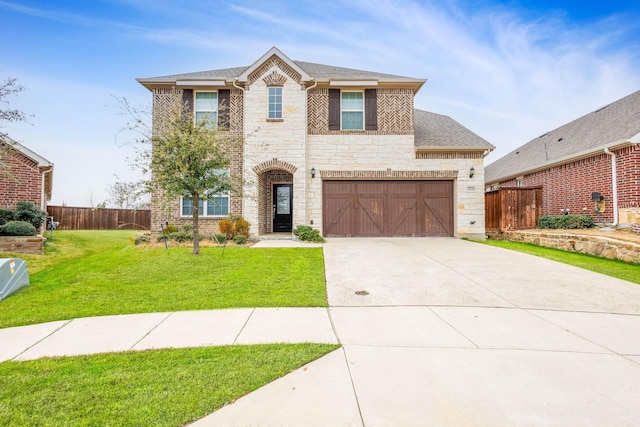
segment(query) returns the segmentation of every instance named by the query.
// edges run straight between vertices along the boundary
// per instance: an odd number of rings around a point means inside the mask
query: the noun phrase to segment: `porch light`
[[[311,178],[315,178],[316,174],[316,170],[315,167],[312,167],[311,170]]]
[[[469,177],[472,178],[473,178],[474,174],[475,174],[475,170],[473,166],[472,166],[469,173]]]

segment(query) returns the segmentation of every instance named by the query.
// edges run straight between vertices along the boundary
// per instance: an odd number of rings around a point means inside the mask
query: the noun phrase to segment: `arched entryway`
[[[291,232],[293,224],[293,200],[294,196],[293,175],[297,168],[291,164],[274,158],[273,160],[262,163],[253,168],[257,176],[258,188],[258,233],[262,235],[275,232]]]

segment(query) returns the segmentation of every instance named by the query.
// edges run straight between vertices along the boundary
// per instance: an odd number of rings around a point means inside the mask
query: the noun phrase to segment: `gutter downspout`
[[[615,153],[611,152],[608,147],[605,147],[603,152],[611,157],[612,179],[613,206],[614,210],[613,215],[613,223],[610,225],[614,227],[618,225],[619,216],[618,203],[618,196],[617,173],[617,164],[616,157]]]
[[[308,90],[315,88],[318,84],[317,79],[312,86],[305,88],[305,113],[304,124],[305,122],[304,131],[304,141],[305,163],[305,225],[308,225],[309,219],[309,196],[308,194],[310,185],[307,184],[309,178],[308,163],[308,150],[307,146],[308,138]]]

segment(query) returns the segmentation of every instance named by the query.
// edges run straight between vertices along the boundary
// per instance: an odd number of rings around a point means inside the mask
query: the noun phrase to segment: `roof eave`
[[[629,139],[625,139],[606,144],[576,153],[543,163],[528,169],[495,178],[490,181],[486,181],[486,184],[494,184],[499,182],[517,178],[517,177],[527,175],[561,165],[588,158],[603,152],[605,148],[612,149],[620,149],[631,145],[640,143],[640,133]]]

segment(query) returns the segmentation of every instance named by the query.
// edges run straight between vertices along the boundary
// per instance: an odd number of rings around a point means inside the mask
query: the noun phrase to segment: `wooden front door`
[[[275,184],[273,187],[273,232],[292,232],[292,212],[293,190],[293,184]]]

